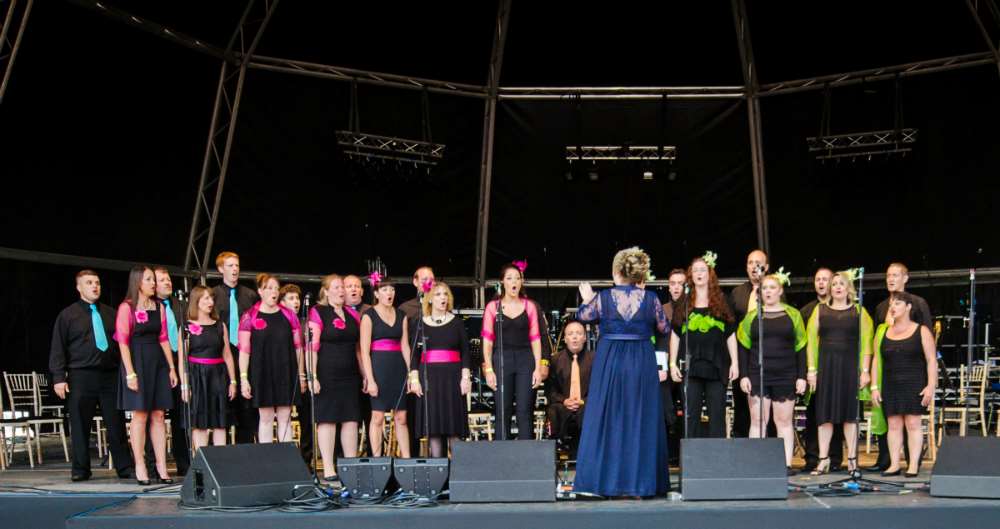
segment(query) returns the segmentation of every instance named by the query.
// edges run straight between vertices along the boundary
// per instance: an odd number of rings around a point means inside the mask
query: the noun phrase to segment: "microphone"
[[[306,307],[310,306],[311,302],[312,294],[307,292],[304,296],[304,298],[303,302]]]
[[[501,296],[503,294],[503,290],[502,285],[500,282],[496,282],[494,286],[497,296]]]
[[[684,294],[687,295],[689,294],[690,290],[690,284],[687,282],[685,282],[684,287]]]

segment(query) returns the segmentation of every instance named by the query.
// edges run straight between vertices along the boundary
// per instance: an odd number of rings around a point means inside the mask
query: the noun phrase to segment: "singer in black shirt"
[[[65,399],[73,450],[71,476],[73,481],[88,480],[92,474],[89,447],[89,435],[98,402],[107,432],[108,446],[120,478],[127,479],[133,476],[132,457],[126,442],[124,415],[117,406],[118,371],[120,355],[117,345],[112,338],[115,330],[115,314],[112,308],[99,302],[101,291],[100,279],[92,270],[83,270],[76,275],[76,288],[81,298],[61,311],[54,324],[49,363],[54,391],[61,399]],[[95,326],[99,322],[103,336],[95,336]]]

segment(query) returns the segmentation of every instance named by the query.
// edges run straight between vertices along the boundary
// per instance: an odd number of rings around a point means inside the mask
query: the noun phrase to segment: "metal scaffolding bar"
[[[34,0],[27,0],[24,9],[18,13],[17,7],[19,4],[18,0],[10,0],[10,5],[7,10],[6,15],[0,28],[0,102],[1,104],[9,82],[14,63],[20,47],[30,13],[33,6]],[[17,26],[17,32],[12,42],[9,38],[9,31],[18,16],[20,16]]]
[[[102,270],[128,271],[135,265],[135,261],[109,259],[0,247],[0,259]],[[969,269],[910,270],[907,288],[919,288],[969,285]],[[525,280],[524,285],[531,288],[575,288],[585,280],[597,288],[611,286],[611,280],[607,278],[588,279],[584,278],[534,278]],[[324,275],[287,272],[275,273],[282,281],[305,283],[319,283]],[[1000,284],[1000,267],[976,268],[976,281],[980,284]],[[442,277],[451,287],[478,288],[481,284],[473,277]],[[865,273],[865,289],[885,289],[885,273]],[[808,275],[792,277],[790,291],[809,291],[813,286],[812,277]],[[176,277],[198,278],[200,270],[188,270],[176,265],[165,265],[169,272]],[[731,287],[747,282],[745,277],[719,277],[720,286]],[[244,270],[240,274],[240,279],[253,281],[257,272]],[[667,279],[658,279],[646,283],[651,287],[667,287]],[[207,278],[219,279],[221,274],[211,271],[206,274]]]
[[[232,65],[226,60],[222,61],[205,154],[194,208],[184,264],[184,270],[190,270],[193,264],[199,272],[203,284],[207,273],[220,208],[221,200],[228,169],[238,113],[242,97],[248,64],[278,3],[278,0],[250,0],[226,49],[225,56],[230,57],[238,47],[241,59],[238,65]],[[204,250],[199,254],[196,245],[204,240]]]
[[[511,4],[511,0],[500,0],[493,33],[493,44],[488,75],[488,98],[485,102],[481,166],[477,223],[477,232],[474,277],[478,284],[474,304],[478,307],[485,307],[485,294],[484,289],[486,273],[488,247],[489,219],[493,166],[495,124],[499,82],[508,27]]]
[[[336,80],[411,90],[415,90],[477,98],[488,98],[488,89],[482,86],[370,71],[331,65],[266,56],[255,56],[249,62],[250,68],[268,71]]]
[[[220,59],[225,58],[225,51],[205,41],[143,18],[131,14],[101,1],[93,0],[67,0],[72,3],[92,10],[105,16],[146,32],[199,52],[207,54]]]
[[[669,99],[734,99],[744,97],[744,86],[689,86],[669,87],[665,86],[609,87],[592,87],[499,87],[498,92],[499,99],[546,100],[585,99],[598,100],[605,99],[656,100],[661,101],[664,95]]]
[[[749,132],[751,154],[757,236],[758,247],[770,254],[769,239],[768,216],[763,151],[762,128],[758,93],[760,88],[757,75],[744,0],[732,0],[732,8],[741,58],[741,62],[745,85],[745,91],[748,110]]]
[[[828,87],[839,87],[862,83],[894,79],[898,77],[908,77],[925,74],[948,71],[997,63],[997,60],[991,51],[972,54],[948,57],[856,71],[782,82],[765,84],[760,87],[759,97],[824,89]]]
[[[984,40],[989,47],[999,70],[1000,68],[1000,49],[994,42],[979,12],[980,5],[986,4],[994,20],[994,28],[1000,25],[1000,12],[994,0],[966,0],[966,4],[970,11]]]

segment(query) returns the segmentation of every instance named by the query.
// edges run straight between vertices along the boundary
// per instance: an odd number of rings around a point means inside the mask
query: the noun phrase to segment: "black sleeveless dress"
[[[252,397],[251,402],[253,408],[290,406],[297,403],[300,393],[299,389],[298,368],[295,349],[294,331],[290,322],[281,310],[270,314],[262,312],[257,313],[257,319],[266,322],[258,328],[251,330],[251,350],[249,370]]]
[[[197,429],[223,429],[227,427],[226,415],[227,415],[229,379],[226,365],[223,361],[224,338],[223,333],[224,324],[218,321],[212,324],[199,324],[188,321],[189,342],[188,363],[187,367],[188,381],[191,393],[190,403],[192,426]]]
[[[314,408],[315,420],[319,423],[357,422],[361,420],[361,376],[358,364],[357,349],[360,333],[358,322],[345,307],[344,312],[346,318],[341,318],[330,305],[317,305],[313,310],[310,321],[320,324],[321,328],[319,335],[320,347],[317,356],[316,376],[320,382],[320,392],[314,396]]]
[[[922,415],[927,413],[927,408],[922,406],[920,393],[927,384],[927,364],[924,356],[921,335],[921,325],[910,336],[901,340],[894,340],[884,336],[881,348],[883,386],[882,391],[883,409],[886,416],[901,415]]]
[[[371,398],[371,406],[374,411],[390,411],[405,406],[400,397],[403,393],[407,375],[406,364],[401,351],[400,343],[402,339],[404,314],[398,309],[394,309],[395,315],[394,325],[390,326],[382,319],[374,307],[366,311],[364,315],[370,318],[372,323],[371,348],[371,359],[373,372],[378,388],[378,396]]]
[[[858,415],[858,403],[859,315],[857,309],[852,306],[842,310],[836,310],[823,303],[815,310],[819,310],[819,348],[818,369],[815,399],[816,424],[856,422]]]

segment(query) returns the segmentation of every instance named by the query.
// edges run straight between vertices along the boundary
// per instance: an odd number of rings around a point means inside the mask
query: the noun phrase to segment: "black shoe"
[[[152,483],[151,482],[148,478],[147,480],[142,480],[136,479],[136,483],[141,486],[148,486]]]
[[[789,466],[786,470],[787,476],[794,476],[798,474],[799,472],[795,469]]]
[[[901,469],[897,469],[897,470],[891,472],[887,470],[881,472],[881,476],[885,477],[898,476],[902,473]]]
[[[78,482],[90,480],[91,474],[89,473],[85,474],[72,474],[71,477],[71,481],[74,482]]]
[[[864,470],[870,472],[881,472],[887,469],[888,468],[887,466],[883,466],[879,464],[878,464],[873,465],[873,466],[865,468]]]
[[[133,468],[128,468],[117,473],[118,478],[125,480],[135,479],[135,474]]]

